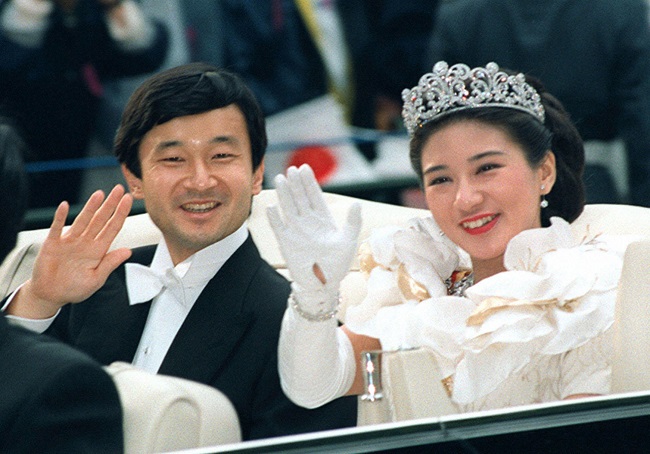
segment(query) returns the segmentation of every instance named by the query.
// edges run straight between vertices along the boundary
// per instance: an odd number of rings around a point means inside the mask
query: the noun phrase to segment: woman
[[[413,167],[420,178],[432,219],[415,221],[403,228],[385,229],[372,235],[361,258],[369,272],[368,294],[361,304],[346,311],[346,324],[337,330],[336,312],[338,288],[354,254],[360,225],[359,208],[352,209],[344,229],[335,227],[309,168],[293,169],[276,180],[284,222],[275,206],[268,214],[294,281],[290,303],[283,324],[279,352],[280,372],[286,394],[298,404],[313,408],[344,394],[362,393],[363,379],[355,361],[363,350],[427,347],[435,351],[450,396],[462,412],[606,393],[609,389],[609,329],[613,323],[615,295],[626,240],[597,236],[574,241],[568,225],[584,210],[584,191],[581,178],[584,162],[582,140],[559,102],[534,81],[501,71],[495,63],[476,68],[439,62],[413,89],[404,91],[403,119],[411,136],[410,154]]]

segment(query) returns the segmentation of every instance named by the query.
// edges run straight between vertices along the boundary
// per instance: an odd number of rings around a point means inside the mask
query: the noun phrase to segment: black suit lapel
[[[0,313],[0,346],[4,343],[7,332],[9,328],[8,323],[5,318],[4,313]]]
[[[161,366],[159,373],[180,376],[207,384],[217,374],[244,333],[251,320],[252,312],[247,306],[256,302],[245,302],[245,295],[255,273],[262,262],[256,247],[249,236],[242,246],[233,254],[202,292],[182,325]]]
[[[73,319],[71,337],[68,342],[86,352],[103,364],[108,364],[114,361],[132,362],[141,338],[151,305],[151,301],[131,306],[129,305],[125,276],[125,269],[122,265],[111,275],[103,287],[86,301],[78,305],[67,305]],[[150,265],[156,246],[147,247],[134,249],[130,262],[146,265]],[[57,317],[56,323],[65,319],[62,317]]]

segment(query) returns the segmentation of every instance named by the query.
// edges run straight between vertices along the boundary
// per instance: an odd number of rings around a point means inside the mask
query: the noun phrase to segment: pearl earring
[[[549,203],[546,199],[546,194],[542,194],[542,199],[540,203],[541,208],[547,208],[549,204]],[[541,188],[542,191],[544,191],[545,187],[545,185],[542,185]]]

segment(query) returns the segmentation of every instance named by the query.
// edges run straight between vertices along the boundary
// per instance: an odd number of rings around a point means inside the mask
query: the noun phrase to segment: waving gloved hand
[[[275,180],[277,194],[282,215],[277,205],[267,208],[267,214],[294,283],[293,290],[302,310],[301,315],[311,314],[316,317],[334,309],[337,303],[339,285],[346,274],[357,249],[357,242],[361,226],[361,217],[360,206],[357,202],[350,207],[346,224],[339,229],[328,207],[312,170],[308,165],[302,165],[299,169],[294,167],[289,168],[286,176],[278,175]]]

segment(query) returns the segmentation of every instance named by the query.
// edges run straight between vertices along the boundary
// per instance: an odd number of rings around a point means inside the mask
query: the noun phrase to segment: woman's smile
[[[499,218],[499,214],[490,214],[488,215],[483,215],[475,216],[469,219],[464,220],[460,224],[463,229],[468,233],[472,235],[477,235],[485,233],[491,230],[498,222]]]

